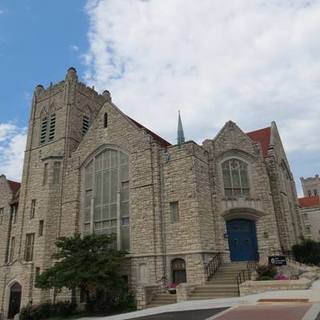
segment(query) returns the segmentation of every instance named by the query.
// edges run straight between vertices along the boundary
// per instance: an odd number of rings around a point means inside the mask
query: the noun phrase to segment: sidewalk
[[[291,308],[299,314],[299,318],[287,318],[290,320],[314,320],[317,315],[313,316],[313,318],[303,318],[312,310],[316,312],[316,308],[320,306],[320,280],[316,280],[313,284],[311,288],[307,290],[297,290],[273,291],[241,297],[227,298],[207,300],[191,301],[187,301],[170,305],[163,306],[114,316],[89,318],[81,318],[81,320],[114,320],[137,319],[144,317],[165,313],[193,310],[197,310],[223,308],[231,308],[222,315],[215,316],[210,318],[220,320],[239,319],[252,320],[248,317],[248,313],[250,313],[255,317],[251,319],[265,320],[274,319],[279,319],[283,320],[288,319],[283,317],[285,309],[281,308],[284,305],[287,311],[291,314]],[[265,299],[285,299],[308,299],[309,303],[287,303],[283,304],[278,302],[276,303],[261,304],[258,300]],[[223,318],[222,316],[232,315],[232,312],[238,312],[238,315],[233,314],[232,318]],[[269,318],[263,318],[266,310],[269,311]],[[239,318],[247,312],[247,318]],[[273,314],[278,311],[277,315]]]
[[[264,320],[271,320],[275,319],[288,320],[315,320],[320,312],[320,304],[316,303],[314,304],[310,303],[298,304],[297,303],[291,304],[279,304],[247,306],[243,306],[232,308],[224,312],[207,319],[210,320],[257,320],[255,319]]]

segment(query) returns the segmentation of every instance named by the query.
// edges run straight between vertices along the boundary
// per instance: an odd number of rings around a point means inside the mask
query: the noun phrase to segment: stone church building
[[[31,302],[35,304],[48,300],[50,293],[34,288],[35,275],[54,264],[51,257],[55,249],[54,243],[57,237],[91,233],[115,233],[117,237],[117,247],[128,251],[128,257],[124,272],[133,290],[145,285],[155,285],[165,278],[169,282],[199,284],[206,282],[205,265],[215,253],[221,253],[225,261],[247,261],[290,250],[291,246],[298,242],[302,232],[298,209],[295,184],[276,124],[272,122],[270,126],[253,132],[245,133],[234,123],[229,120],[214,138],[207,139],[200,145],[192,141],[183,141],[181,122],[179,126],[179,144],[173,145],[129,117],[113,104],[108,90],[100,94],[78,81],[76,70],[70,67],[64,80],[45,89],[40,85],[36,87],[33,97],[21,185],[7,179],[3,174],[0,178],[0,313],[9,318],[18,312],[19,308]]]

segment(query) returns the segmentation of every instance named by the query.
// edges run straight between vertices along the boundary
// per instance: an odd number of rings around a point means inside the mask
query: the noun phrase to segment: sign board
[[[282,266],[287,265],[286,261],[286,257],[284,256],[269,256],[268,259],[269,264],[276,266]]]

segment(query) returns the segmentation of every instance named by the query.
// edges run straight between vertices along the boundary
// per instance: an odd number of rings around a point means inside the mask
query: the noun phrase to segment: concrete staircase
[[[239,272],[247,268],[247,262],[239,262],[233,263],[223,264],[213,276],[208,280],[206,284],[196,287],[192,293],[188,300],[201,300],[221,298],[228,297],[234,297],[238,296],[238,287],[236,278]]]
[[[247,269],[247,262],[235,262],[233,263],[223,264],[213,276],[204,285],[198,286],[192,292],[188,300],[204,300],[221,298],[230,297],[236,297],[239,295],[238,290],[237,280],[236,278],[239,272]],[[147,305],[147,308],[156,307],[164,305],[172,304],[176,303],[176,295],[165,292],[157,295],[152,299],[151,303]]]
[[[172,294],[165,292],[157,295],[152,299],[151,303],[147,305],[147,309],[148,308],[156,307],[164,305],[173,304],[177,302],[176,298],[176,294]]]

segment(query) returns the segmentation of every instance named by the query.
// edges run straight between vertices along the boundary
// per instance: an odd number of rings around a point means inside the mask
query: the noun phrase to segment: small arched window
[[[238,159],[230,159],[222,163],[222,168],[224,185],[225,197],[230,198],[249,197],[249,187],[248,170],[248,166],[245,162]]]
[[[108,126],[108,114],[106,113],[104,113],[104,128],[107,128]]]
[[[171,262],[172,276],[172,282],[176,284],[187,282],[186,275],[186,265],[185,260],[180,258],[176,258]]]

